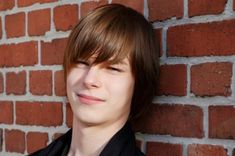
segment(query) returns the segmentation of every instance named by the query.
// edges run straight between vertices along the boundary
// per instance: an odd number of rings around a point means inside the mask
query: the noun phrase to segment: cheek
[[[68,73],[67,78],[67,82],[66,83],[67,87],[70,87],[74,85],[80,81],[82,76],[82,72],[79,70],[75,68],[74,69],[70,69],[72,70]]]
[[[68,74],[67,76],[66,87],[67,95],[69,99],[69,101],[73,100],[74,98],[74,91],[81,85],[79,84],[81,81],[81,76],[82,78],[81,72],[77,71],[76,69],[72,69]]]
[[[111,84],[109,80],[107,85],[109,86],[109,90],[111,94],[115,97],[116,97],[120,100],[121,97],[124,100],[128,100],[132,98],[132,96],[134,88],[134,79],[132,77],[128,77],[126,78],[120,79],[116,81],[112,81],[114,82],[112,83]]]

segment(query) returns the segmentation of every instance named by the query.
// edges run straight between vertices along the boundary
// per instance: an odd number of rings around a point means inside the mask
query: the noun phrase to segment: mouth
[[[95,104],[99,104],[105,101],[106,100],[96,97],[83,94],[77,94],[79,101],[84,104],[90,105]]]

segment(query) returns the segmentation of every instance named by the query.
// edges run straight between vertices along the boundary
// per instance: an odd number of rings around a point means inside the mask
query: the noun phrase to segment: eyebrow
[[[125,65],[128,66],[128,63],[129,59],[123,59],[119,61],[114,61],[111,59],[112,60],[108,60],[100,63],[100,64],[113,65],[117,64],[121,65]],[[88,61],[91,62],[89,61],[94,62],[94,59],[95,61],[97,57],[96,56],[92,56],[88,58],[87,61]]]
[[[112,65],[117,64],[124,65],[128,65],[128,62],[123,60],[113,63],[110,63],[110,65],[114,64]]]

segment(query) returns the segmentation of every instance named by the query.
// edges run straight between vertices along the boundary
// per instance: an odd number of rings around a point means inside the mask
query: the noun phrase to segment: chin
[[[101,124],[105,123],[105,119],[101,118],[100,115],[97,119],[97,115],[91,115],[84,113],[85,114],[81,113],[75,113],[74,116],[74,120],[76,120],[76,122],[82,124],[82,125],[91,126],[101,125]]]

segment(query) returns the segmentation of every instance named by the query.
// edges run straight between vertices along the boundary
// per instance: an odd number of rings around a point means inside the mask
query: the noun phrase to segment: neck
[[[73,120],[73,124],[72,139],[70,148],[68,156],[85,156],[83,155],[90,156],[98,156],[104,148],[105,146],[115,133],[116,133],[124,126],[125,122],[121,121],[110,124],[106,124],[94,125],[96,126],[84,124],[83,123],[79,121],[74,117]]]

